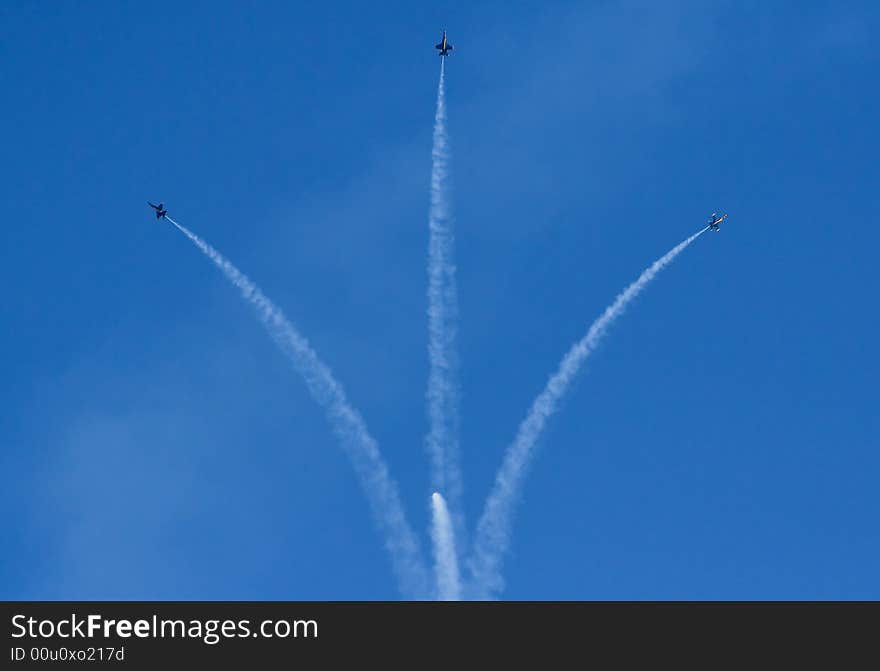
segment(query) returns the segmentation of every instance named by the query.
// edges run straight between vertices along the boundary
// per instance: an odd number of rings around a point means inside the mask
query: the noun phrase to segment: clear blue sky
[[[395,599],[391,568],[354,475],[315,403],[237,294],[179,233],[154,219],[144,200],[163,200],[177,219],[206,237],[265,289],[331,365],[380,443],[427,551],[429,498],[424,393],[427,370],[425,296],[430,142],[438,69],[434,44],[445,26],[456,49],[447,70],[461,312],[462,438],[467,514],[473,523],[516,426],[560,358],[610,300],[649,263],[700,226],[714,208],[731,212],[720,235],[705,235],[656,281],[615,326],[549,428],[526,485],[505,567],[508,598],[880,598],[880,428],[877,408],[878,170],[877,3],[686,2],[476,3],[3,3],[0,48],[0,193],[6,214],[0,254],[4,299],[0,317],[1,598]]]

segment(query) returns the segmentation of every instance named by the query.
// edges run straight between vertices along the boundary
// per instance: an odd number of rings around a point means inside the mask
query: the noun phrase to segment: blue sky
[[[157,3],[8,4],[3,5],[0,195],[7,208],[0,257],[5,296],[0,333],[0,457],[3,548],[0,558],[0,597],[13,598],[375,599],[398,596],[390,566],[354,475],[315,403],[234,290],[178,232],[154,219],[143,201],[163,199],[174,216],[222,250],[278,303],[333,369],[380,444],[426,551],[429,502],[424,391],[427,374],[425,295],[430,142],[438,69],[433,46],[444,26],[456,48],[447,69],[461,319],[462,439],[466,513],[473,524],[515,428],[561,357],[621,288],[719,208],[731,213],[720,235],[703,236],[641,296],[605,340],[546,432],[523,494],[505,567],[507,598],[880,598],[880,532],[877,317],[878,111],[877,3],[650,2],[510,3]]]

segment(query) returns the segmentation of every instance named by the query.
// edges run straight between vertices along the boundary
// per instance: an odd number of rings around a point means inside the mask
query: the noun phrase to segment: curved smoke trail
[[[477,592],[482,599],[503,588],[500,567],[502,557],[509,545],[513,508],[538,439],[547,421],[554,413],[580,367],[597,346],[609,327],[624,311],[629,303],[653,280],[656,275],[698,237],[707,230],[708,226],[679,244],[647,268],[638,278],[616,297],[614,301],[590,327],[585,336],[572,346],[543,390],[534,401],[527,416],[520,425],[514,441],[507,450],[477,528],[472,558],[469,567]]]
[[[464,526],[461,510],[462,480],[459,462],[458,433],[459,429],[456,339],[457,334],[458,306],[455,278],[453,221],[449,199],[449,155],[446,119],[444,58],[441,62],[433,136],[429,219],[428,292],[429,373],[426,399],[429,428],[426,443],[431,463],[432,489],[443,493],[451,508],[455,530],[462,534]]]
[[[433,492],[432,497],[432,535],[435,557],[435,570],[438,596],[439,600],[460,600],[461,589],[452,523],[445,501],[438,492]]]
[[[406,519],[396,486],[380,453],[376,442],[369,434],[362,418],[350,405],[342,387],[335,379],[331,371],[318,357],[307,341],[255,284],[220,253],[205,241],[169,217],[165,217],[192,241],[224,274],[230,282],[238,288],[242,296],[254,306],[267,331],[305,381],[312,396],[324,410],[333,430],[353,464],[367,497],[374,516],[385,538],[385,545],[390,554],[398,582],[403,593],[414,598],[426,598],[428,591],[427,575],[419,544]]]

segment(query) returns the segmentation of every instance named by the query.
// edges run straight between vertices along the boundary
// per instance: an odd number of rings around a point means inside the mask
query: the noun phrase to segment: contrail
[[[417,538],[407,522],[397,488],[380,453],[376,442],[369,434],[362,418],[350,405],[342,387],[335,379],[329,367],[322,362],[307,341],[255,284],[212,246],[180,224],[166,216],[167,220],[189,238],[224,274],[230,282],[238,288],[243,298],[251,303],[270,335],[305,381],[312,396],[324,410],[333,430],[353,464],[367,497],[374,516],[385,538],[385,545],[390,554],[398,583],[402,592],[409,597],[423,599],[429,594],[427,573]]]
[[[554,413],[576,374],[585,360],[596,348],[608,328],[625,310],[628,304],[653,280],[656,275],[709,227],[707,226],[676,246],[649,267],[613,301],[590,327],[585,336],[573,345],[532,405],[526,417],[520,425],[514,441],[507,450],[486,503],[476,531],[473,554],[469,566],[477,593],[484,598],[504,588],[500,573],[501,559],[509,545],[513,508],[538,439],[547,421]]]
[[[432,518],[433,522],[432,535],[435,557],[435,568],[438,596],[439,600],[456,600],[460,598],[461,590],[458,566],[451,518],[444,499],[438,492],[433,492],[432,497]]]
[[[426,443],[431,463],[431,484],[433,489],[443,493],[449,503],[455,528],[461,538],[464,531],[464,522],[461,510],[462,480],[459,462],[458,365],[456,346],[458,307],[453,256],[454,243],[453,220],[449,198],[449,155],[446,119],[444,59],[441,60],[433,138],[429,219],[428,292],[429,375],[426,398],[429,427]]]

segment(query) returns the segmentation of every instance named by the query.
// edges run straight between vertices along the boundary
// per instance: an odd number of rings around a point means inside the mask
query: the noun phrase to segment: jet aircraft
[[[449,51],[453,50],[453,45],[448,43],[447,40],[446,30],[444,30],[442,37],[441,42],[434,47],[440,51],[439,56],[443,57],[447,56]]]
[[[164,208],[164,204],[160,202],[160,204],[156,205],[148,201],[148,205],[153,208],[157,212],[155,212],[157,219],[165,218],[167,214],[167,210]]]
[[[719,215],[719,214],[713,212],[708,221],[709,228],[713,231],[718,232],[720,231],[720,224],[726,219],[728,215],[726,214]]]

